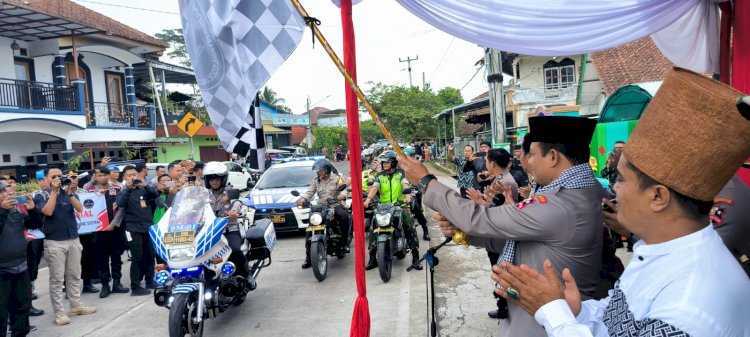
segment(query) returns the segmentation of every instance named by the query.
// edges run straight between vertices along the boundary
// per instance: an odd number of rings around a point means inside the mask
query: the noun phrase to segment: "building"
[[[81,162],[84,169],[105,156],[111,156],[114,160],[125,159],[128,152],[119,143],[127,141],[130,148],[143,148],[138,155],[145,155],[154,150],[156,109],[136,100],[134,83],[156,66],[162,65],[161,73],[163,84],[167,73],[173,77],[180,72],[185,72],[184,68],[163,66],[157,59],[169,45],[164,42],[69,0],[2,0],[0,11],[0,145],[0,170],[15,174],[22,178],[39,167],[47,165],[62,166],[63,161],[78,153],[88,150],[92,155]],[[153,77],[144,80],[153,82]]]

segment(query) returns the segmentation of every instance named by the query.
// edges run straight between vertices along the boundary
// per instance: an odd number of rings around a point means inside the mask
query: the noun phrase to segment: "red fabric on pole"
[[[744,93],[750,94],[750,44],[747,42],[750,41],[750,0],[734,0],[733,33],[732,75],[732,79],[731,86]]]
[[[718,4],[721,12],[720,33],[719,51],[720,49],[720,65],[719,69],[720,81],[725,84],[730,85],[731,83],[731,53],[732,55],[731,44],[732,12],[732,5],[729,1]]]
[[[352,316],[350,332],[351,337],[368,337],[370,333],[370,325],[369,306],[366,294],[365,263],[364,216],[361,179],[362,175],[358,99],[354,91],[345,80],[347,122],[350,153],[350,170],[352,194],[352,222],[354,229],[355,276],[358,293]],[[341,0],[341,13],[343,33],[344,64],[347,71],[356,83],[356,60],[354,32],[352,18],[352,0]]]

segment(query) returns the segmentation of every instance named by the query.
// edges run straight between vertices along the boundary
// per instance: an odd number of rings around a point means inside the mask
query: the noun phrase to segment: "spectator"
[[[448,160],[456,165],[456,170],[458,177],[458,185],[461,197],[468,198],[467,191],[470,188],[480,189],[474,178],[473,172],[464,172],[463,169],[468,159],[474,152],[474,148],[470,145],[464,145],[463,156],[455,159],[453,144],[448,144],[447,148],[448,154]]]
[[[94,173],[95,185],[91,186],[87,191],[99,194],[104,196],[107,208],[107,217],[109,221],[109,225],[105,230],[95,233],[98,253],[96,259],[97,267],[102,286],[99,296],[101,298],[106,298],[112,293],[126,293],[130,290],[121,284],[121,280],[122,274],[121,270],[122,264],[121,256],[126,247],[126,240],[125,233],[123,228],[114,224],[114,218],[117,212],[116,203],[116,197],[122,187],[111,184],[108,180],[109,171],[106,167],[100,166],[95,168]],[[110,280],[113,280],[112,286],[110,288]]]
[[[106,165],[106,167],[109,171],[110,172],[109,176],[109,180],[112,185],[116,185],[122,187],[122,185],[120,179],[120,172],[117,166],[115,165]]]
[[[49,288],[53,309],[55,313],[55,325],[65,325],[71,322],[69,316],[85,315],[95,313],[96,308],[83,305],[80,298],[82,289],[81,266],[82,246],[79,239],[75,211],[81,212],[84,208],[75,192],[75,187],[72,183],[62,186],[62,171],[57,168],[46,168],[45,178],[49,183],[49,189],[45,191],[49,197],[45,200],[42,194],[35,196],[34,203],[44,217],[43,231],[45,235],[44,248],[44,256],[49,267]],[[67,294],[70,301],[70,311],[66,314],[63,302],[63,281],[65,281]]]
[[[148,167],[144,164],[137,164],[135,167],[137,174],[136,178],[144,182],[147,182],[146,176],[147,177],[149,171]]]
[[[521,160],[523,154],[522,145],[515,145],[513,155],[512,162],[512,166],[510,172],[514,179],[517,183],[519,187],[526,187],[529,183],[528,176],[523,167]]]
[[[88,233],[78,236],[83,249],[81,255],[81,277],[83,281],[82,293],[99,293],[100,289],[96,288],[93,284],[94,279],[98,279],[99,277],[97,261],[98,253],[98,247],[96,241],[96,235],[93,233]],[[86,190],[78,188],[78,175],[76,171],[72,170],[68,170],[65,175],[70,181],[70,188],[74,190],[77,195],[86,193]]]
[[[160,202],[154,201],[154,208],[153,223],[158,224],[168,209],[171,205],[174,198],[174,195],[169,194],[170,188],[175,185],[169,175],[164,174],[156,178],[159,179],[156,188],[160,194],[159,196]],[[156,260],[158,264],[165,264],[166,262],[160,256],[156,255]]]
[[[131,295],[137,296],[150,295],[149,289],[156,289],[156,284],[153,279],[154,273],[154,259],[155,255],[150,240],[148,229],[153,223],[153,213],[148,203],[159,197],[159,192],[152,187],[148,186],[141,180],[137,179],[137,173],[134,166],[128,166],[123,169],[125,187],[118,193],[117,200],[118,212],[123,212],[123,222],[127,231],[130,235],[129,247],[132,255],[132,261],[130,269]],[[140,281],[144,277],[146,281],[146,289],[140,286]]]
[[[155,177],[151,180],[151,184],[152,186],[156,186],[158,182],[158,178],[165,174],[166,174],[166,170],[164,166],[162,165],[160,165],[155,167],[156,172]]]
[[[195,186],[204,186],[203,175],[203,170],[205,165],[203,162],[200,161],[196,162],[192,170],[192,175],[196,177],[195,184]]]
[[[8,189],[9,185],[7,180],[0,180],[0,330],[4,337],[10,321],[11,336],[25,336],[33,329],[29,324],[29,311],[31,307],[31,283],[27,263],[27,250],[24,229],[36,229],[42,226],[40,214],[30,195],[26,195],[26,204],[19,205],[17,200],[11,197],[12,192]]]
[[[487,153],[491,147],[491,143],[488,141],[482,141],[479,147],[479,151],[472,154],[467,161],[463,168],[463,172],[472,172],[476,182],[480,187],[480,191],[483,190],[484,186],[489,185],[495,177],[488,175],[485,158]]]

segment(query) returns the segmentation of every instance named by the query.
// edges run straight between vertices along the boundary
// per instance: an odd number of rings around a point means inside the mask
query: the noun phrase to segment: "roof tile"
[[[607,96],[621,86],[645,82],[663,80],[667,72],[673,65],[659,50],[650,37],[609,49],[591,53],[591,57],[605,92]]]

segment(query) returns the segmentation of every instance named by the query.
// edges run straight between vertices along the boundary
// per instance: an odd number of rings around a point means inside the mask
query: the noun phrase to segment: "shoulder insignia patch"
[[[517,203],[516,206],[518,209],[522,209],[529,205],[537,202],[540,204],[546,204],[547,200],[545,196],[533,196],[524,200],[524,201]]]
[[[723,225],[723,217],[727,211],[725,205],[731,206],[734,204],[734,200],[729,198],[723,197],[716,197],[714,200],[714,204],[709,214],[710,221],[715,228]]]

